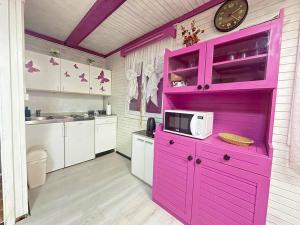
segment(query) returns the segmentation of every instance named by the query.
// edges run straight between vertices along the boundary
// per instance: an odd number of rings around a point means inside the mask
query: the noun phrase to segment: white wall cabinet
[[[132,137],[132,147],[131,168],[132,174],[133,174],[148,184],[152,186],[153,178],[153,162],[154,148],[153,139],[142,135],[137,134],[133,134]]]
[[[96,67],[92,66],[90,66],[90,94],[99,95],[111,95],[111,71]]]
[[[46,147],[48,155],[47,164],[47,172],[51,172],[60,169],[64,168],[64,123],[52,123],[50,124],[44,124],[26,125],[26,147],[27,149],[35,145],[42,145]]]
[[[58,58],[30,51],[26,51],[25,58],[25,84],[27,89],[33,90],[56,91],[60,91],[60,59]]]
[[[106,151],[111,150],[116,148],[116,144],[117,126],[117,117],[115,116],[112,116],[108,117],[96,117],[95,120],[95,154],[101,153]]]
[[[94,120],[90,120],[86,121],[65,122],[65,165],[66,167],[90,160],[95,158],[94,143],[94,127],[95,125]]]
[[[89,94],[89,66],[84,64],[78,63],[71,61],[63,59],[61,59],[61,88],[62,92],[76,93]]]

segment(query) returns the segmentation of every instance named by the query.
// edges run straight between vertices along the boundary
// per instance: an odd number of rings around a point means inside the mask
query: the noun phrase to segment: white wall
[[[278,90],[273,137],[274,153],[268,217],[268,224],[271,225],[300,225],[300,175],[288,167],[289,147],[287,144],[293,83],[296,63],[296,54],[298,45],[300,18],[300,0],[248,0],[250,8],[249,13],[245,21],[238,29],[268,20],[276,16],[281,8],[285,8],[285,13],[280,68]],[[108,68],[112,70],[113,75],[112,92],[111,101],[113,113],[118,114],[118,123],[117,150],[130,156],[131,154],[131,132],[145,128],[145,122],[141,125],[138,117],[128,117],[125,113],[125,108],[127,88],[127,83],[124,71],[124,59],[117,53],[106,59]],[[221,35],[213,26],[213,17],[218,7],[217,6],[192,18],[206,31],[201,36],[201,40],[206,40]],[[188,27],[191,20],[186,20],[182,24]],[[181,44],[181,39],[178,35],[176,43]]]
[[[103,110],[103,97],[101,96],[86,95],[80,94],[58,93],[45,92],[35,91],[28,91],[29,96],[29,100],[25,102],[25,106],[27,106],[31,109],[31,113],[35,113],[35,109],[41,109],[43,113],[54,113],[75,112],[86,112],[89,110]]]
[[[35,91],[28,91],[29,96],[29,100],[25,101],[25,105],[29,107],[32,111],[33,114],[36,109],[41,109],[45,113],[53,113],[76,112],[85,112],[89,110],[103,110],[103,97],[101,96],[86,95],[76,94],[56,93]],[[88,64],[87,61],[88,58],[95,60],[94,66],[106,68],[105,62],[106,62],[104,58],[98,57],[81,51],[57,44],[43,40],[29,35],[25,35],[25,49],[49,55],[50,49],[56,49],[60,51],[60,57],[66,59],[85,64]]]

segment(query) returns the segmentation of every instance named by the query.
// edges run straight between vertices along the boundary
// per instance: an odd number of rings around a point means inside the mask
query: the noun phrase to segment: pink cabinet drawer
[[[186,157],[190,156],[194,157],[196,144],[191,138],[188,138],[173,134],[171,134],[162,131],[156,132],[155,139],[155,145],[159,144],[161,147],[157,149],[165,151],[178,156],[186,158]]]
[[[230,150],[230,149],[217,148],[211,145],[199,143],[197,143],[196,150],[196,156],[202,157],[213,160],[219,163],[223,163],[223,164],[232,166],[233,167],[238,168],[258,174],[269,177],[270,176],[271,160],[267,157],[263,157],[253,156],[249,154],[244,153]]]

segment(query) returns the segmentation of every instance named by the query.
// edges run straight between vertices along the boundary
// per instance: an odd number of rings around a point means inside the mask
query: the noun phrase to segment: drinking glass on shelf
[[[242,49],[239,53],[239,58],[240,58],[244,59],[248,57],[248,49]]]
[[[228,58],[226,59],[230,60],[232,60],[236,59],[236,52],[234,51],[230,51],[230,53],[229,51],[227,56]]]
[[[268,38],[262,38],[257,40],[255,45],[256,51],[256,55],[265,54],[267,52],[268,46],[268,42],[269,42]]]

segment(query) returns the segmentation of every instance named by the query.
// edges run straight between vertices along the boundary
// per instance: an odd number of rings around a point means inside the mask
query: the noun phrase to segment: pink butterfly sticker
[[[100,81],[100,85],[101,84],[111,81],[109,79],[104,77],[104,74],[103,69],[98,76],[98,77],[95,78]]]
[[[34,67],[33,66],[33,62],[31,59],[29,62],[25,64],[25,68],[29,70],[27,70],[29,73],[40,72],[40,70]]]
[[[103,92],[105,92],[105,90],[103,86],[99,89]]]
[[[65,77],[71,77],[70,73],[69,75],[68,72],[66,72],[64,73]]]
[[[60,64],[56,62],[55,61],[53,57],[52,56],[49,62],[54,66],[56,66]]]
[[[80,69],[79,68],[77,64],[74,64],[74,68],[76,69]]]
[[[81,82],[87,82],[87,79],[85,77],[85,73],[82,73],[79,77],[81,80]]]

